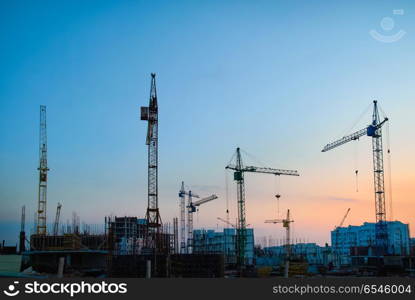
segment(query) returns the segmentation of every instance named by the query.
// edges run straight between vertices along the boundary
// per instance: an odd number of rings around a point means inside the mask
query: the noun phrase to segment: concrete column
[[[285,264],[284,277],[287,278],[289,277],[289,261],[288,258],[285,262]]]
[[[146,269],[146,278],[151,278],[151,260],[147,260]]]
[[[59,257],[58,270],[57,278],[58,276],[58,278],[62,278],[63,276],[64,266],[65,262],[65,258],[63,257]]]

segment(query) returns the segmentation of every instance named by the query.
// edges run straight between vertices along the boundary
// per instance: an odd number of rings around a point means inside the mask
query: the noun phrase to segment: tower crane
[[[147,226],[146,243],[146,247],[153,249],[156,253],[157,245],[161,243],[159,235],[159,231],[162,224],[158,206],[158,108],[156,86],[156,73],[151,73],[151,89],[150,93],[149,106],[145,107],[141,106],[141,119],[148,122],[146,142],[148,146],[148,203],[146,215]]]
[[[196,212],[197,207],[201,205],[216,199],[218,198],[217,196],[213,194],[213,195],[203,198],[195,202],[193,202],[193,197],[194,197],[191,191],[189,191],[188,196],[188,207],[187,205],[188,211],[188,233],[187,254],[191,254],[193,250],[193,213]]]
[[[335,227],[335,239],[336,243],[335,248],[335,254],[336,260],[339,267],[341,264],[341,257],[339,247],[339,227],[340,229],[343,225],[351,209],[349,208],[348,208],[339,225]]]
[[[59,226],[60,214],[61,208],[62,206],[60,202],[59,204],[58,202],[57,207],[55,218],[53,229],[53,235],[58,235],[59,230]]]
[[[291,250],[290,231],[290,223],[294,222],[295,221],[290,219],[290,211],[288,208],[287,213],[287,215],[285,219],[280,219],[266,220],[265,223],[269,223],[276,224],[282,223],[284,228],[286,229],[286,239],[285,244],[286,252],[285,271],[285,277],[288,277],[289,264],[289,260],[291,256]]]
[[[388,236],[386,218],[385,191],[384,190],[384,169],[383,156],[382,133],[382,127],[388,120],[387,116],[381,121],[379,114],[377,101],[373,100],[373,107],[372,120],[371,124],[360,130],[352,134],[346,136],[334,142],[328,144],[322,149],[322,153],[328,151],[351,141],[357,140],[365,135],[372,138],[373,167],[374,179],[375,207],[376,223],[375,228],[376,246],[377,244],[378,255],[387,254],[388,248]]]
[[[186,229],[185,220],[186,210],[185,199],[187,195],[189,198],[189,203],[188,205],[189,207],[191,200],[192,202],[191,198],[198,198],[200,197],[196,194],[195,194],[190,191],[189,192],[185,191],[184,182],[182,182],[181,188],[179,192],[180,204],[180,230],[181,234],[180,239],[181,240],[180,245],[180,251],[182,254],[186,253]]]
[[[47,165],[47,142],[46,119],[46,106],[42,105],[40,107],[40,124],[39,147],[39,168],[38,166],[39,174],[38,197],[37,223],[37,227],[36,232],[40,235],[46,235],[46,219],[47,197],[47,173],[49,169]]]
[[[244,173],[248,172],[253,173],[271,174],[281,176],[279,175],[299,176],[299,173],[295,170],[290,170],[276,169],[264,167],[246,166],[243,165],[242,159],[239,146],[236,150],[236,160],[234,164],[230,164],[226,166],[226,169],[234,170],[234,180],[237,184],[237,193],[238,215],[237,242],[237,262],[241,270],[243,269],[246,263],[245,258],[246,240],[247,242],[246,223],[245,196]]]

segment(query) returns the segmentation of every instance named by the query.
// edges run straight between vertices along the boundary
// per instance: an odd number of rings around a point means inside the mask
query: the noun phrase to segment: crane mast
[[[244,178],[244,173],[247,172],[267,174],[278,175],[284,175],[299,176],[298,172],[294,170],[288,170],[260,167],[248,166],[244,166],[243,163],[239,146],[236,150],[236,159],[235,164],[229,164],[225,169],[230,169],[234,171],[234,181],[236,181],[237,187],[238,220],[237,233],[237,263],[241,270],[243,269],[246,264],[246,260],[245,256],[247,236],[246,225],[245,191]]]
[[[190,254],[192,253],[193,247],[193,215],[191,205],[192,207],[192,191],[189,191],[188,196],[188,204],[187,209],[188,207],[187,226],[188,231],[187,234],[187,253]]]
[[[368,135],[372,136],[373,163],[374,171],[374,189],[375,195],[376,217],[376,226],[375,230],[376,234],[376,240],[380,251],[384,253],[388,252],[388,236],[386,220],[386,206],[385,201],[384,178],[383,146],[382,139],[382,130],[379,124],[383,124],[387,119],[383,122],[380,121],[379,113],[377,103],[377,101],[374,101],[374,107],[372,119],[372,125],[368,131]]]
[[[185,195],[186,197],[184,186],[184,182],[182,182],[181,188],[179,192],[180,204],[180,253],[183,254],[186,252],[186,238],[185,219]]]
[[[151,86],[149,103],[149,107],[141,107],[141,120],[144,120],[148,122],[146,145],[148,145],[148,205],[146,215],[147,226],[146,245],[147,247],[155,250],[161,241],[159,238],[159,231],[162,224],[158,206],[158,107],[157,98],[155,73],[151,73]]]
[[[380,119],[377,100],[373,100],[373,106],[372,121],[370,125],[350,135],[344,137],[332,143],[327,144],[323,149],[322,152],[328,151],[351,141],[356,140],[365,135],[372,137],[373,166],[374,178],[375,208],[376,222],[375,229],[376,243],[378,250],[378,254],[381,255],[388,253],[388,236],[386,220],[385,189],[384,191],[384,170],[383,155],[382,132],[382,127],[388,119],[386,117],[382,120]]]
[[[47,165],[47,143],[46,120],[46,106],[42,105],[40,107],[40,124],[39,147],[39,168],[38,166],[39,174],[38,199],[37,222],[37,234],[42,235],[46,235],[46,219],[47,197],[47,173],[49,169]]]
[[[232,169],[232,166],[225,167],[234,170],[234,179],[237,185],[237,204],[238,208],[237,231],[236,249],[237,251],[237,263],[242,269],[245,265],[245,252],[247,236],[246,231],[246,222],[245,199],[245,194],[244,177],[242,157],[241,158],[240,148],[238,147],[236,151],[236,164]]]

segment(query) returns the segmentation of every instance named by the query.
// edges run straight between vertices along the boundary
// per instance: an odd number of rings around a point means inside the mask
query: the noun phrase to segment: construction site
[[[63,224],[60,211],[65,209],[65,203],[58,203],[53,220],[48,223],[47,214],[48,160],[46,106],[40,106],[40,121],[37,210],[32,234],[27,234],[25,205],[21,210],[21,229],[17,233],[19,246],[7,246],[3,240],[0,250],[0,266],[5,265],[8,257],[18,257],[12,269],[0,268],[0,277],[31,277],[36,278],[61,277],[111,277],[178,278],[292,277],[333,276],[396,276],[415,277],[415,238],[411,237],[408,224],[387,219],[387,208],[385,197],[384,145],[382,139],[382,128],[388,121],[387,117],[381,118],[377,101],[372,102],[372,118],[366,127],[324,146],[321,151],[326,152],[351,142],[367,137],[372,139],[372,152],[369,158],[373,161],[374,213],[373,222],[365,222],[360,226],[344,226],[351,209],[347,209],[331,233],[331,241],[323,246],[293,239],[291,229],[294,220],[290,209],[284,210],[284,218],[266,219],[262,222],[284,228],[285,232],[279,243],[257,244],[255,237],[255,229],[247,221],[245,182],[252,174],[267,174],[275,177],[284,176],[301,177],[301,171],[248,165],[244,163],[243,150],[237,147],[228,165],[223,166],[233,177],[236,199],[230,199],[238,207],[236,224],[230,220],[228,207],[224,218],[218,217],[212,220],[212,224],[218,221],[224,225],[222,231],[194,227],[194,214],[203,206],[221,198],[216,194],[202,195],[187,188],[182,180],[178,178],[177,208],[177,216],[170,221],[162,220],[163,212],[160,208],[159,185],[159,106],[156,87],[156,75],[152,73],[150,79],[150,98],[147,106],[141,106],[140,119],[147,123],[147,135],[144,140],[148,151],[147,162],[147,210],[127,216],[102,216],[103,225],[98,230],[80,222],[79,218],[74,212],[71,224]],[[274,196],[279,201],[280,193]]]

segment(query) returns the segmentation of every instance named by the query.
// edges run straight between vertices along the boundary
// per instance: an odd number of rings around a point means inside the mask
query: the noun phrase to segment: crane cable
[[[354,150],[354,154],[355,174],[355,180],[356,192],[359,192],[358,178],[359,170],[359,161],[358,156],[359,152],[358,147],[358,143],[355,143]]]
[[[229,188],[228,177],[228,173],[226,169],[225,170],[225,180],[226,198],[226,218],[227,224],[226,228],[228,228],[229,224],[230,220],[229,222]]]
[[[348,134],[350,134],[357,125],[363,118],[367,113],[371,107],[372,105],[373,104],[369,104],[362,112],[352,124],[352,126],[344,131],[343,132],[341,136],[345,136]],[[358,177],[359,173],[358,166],[358,153],[357,144],[356,144],[354,153],[355,167],[354,174],[355,172],[355,182],[356,192],[360,191],[359,190],[358,183]]]
[[[252,159],[253,162],[258,164],[258,165],[262,167],[266,167],[266,165],[255,156],[254,155],[249,153],[243,149],[241,148],[240,147],[240,151],[247,156]]]
[[[388,178],[389,198],[389,209],[390,221],[393,221],[393,210],[392,191],[392,187],[391,168],[391,160],[390,141],[390,137],[389,122],[387,122],[386,127],[386,134],[387,154],[387,168]]]
[[[274,181],[274,194],[277,200],[277,219],[279,219],[280,215],[280,196],[281,198],[280,189],[280,176],[275,176]]]
[[[367,113],[372,106],[372,104],[369,104],[360,115],[356,118],[352,124],[352,126],[343,131],[339,136],[343,136],[342,137],[348,134],[350,134],[357,125],[363,118]]]

